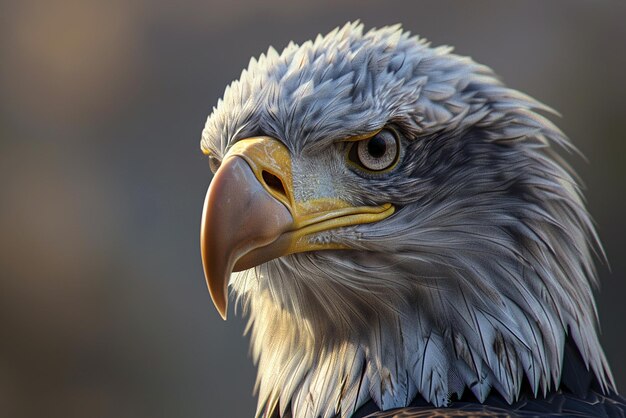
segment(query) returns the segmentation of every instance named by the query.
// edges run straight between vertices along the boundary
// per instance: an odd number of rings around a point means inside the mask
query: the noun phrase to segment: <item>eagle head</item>
[[[595,380],[605,389],[614,385],[597,337],[597,317],[592,292],[596,277],[591,253],[600,247],[572,170],[556,154],[553,145],[573,149],[565,135],[542,114],[552,110],[524,94],[504,86],[488,67],[452,53],[450,47],[435,47],[395,26],[364,32],[360,23],[352,23],[301,45],[290,44],[280,54],[272,48],[251,63],[227,89],[206,122],[200,143],[214,173],[205,201],[201,237],[203,263],[210,293],[220,314],[226,318],[229,285],[250,318],[253,358],[258,364],[259,410],[291,410],[296,417],[346,416],[369,400],[382,409],[405,406],[418,395],[435,406],[446,406],[450,399],[469,391],[481,402],[493,390],[512,403],[525,385],[535,396],[560,387],[566,342],[570,340]]]

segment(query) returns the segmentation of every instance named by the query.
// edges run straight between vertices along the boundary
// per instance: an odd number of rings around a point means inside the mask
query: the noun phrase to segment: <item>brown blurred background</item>
[[[597,296],[602,325],[602,340],[619,386],[626,392],[626,201],[626,3],[619,1],[502,2],[498,1],[347,2],[274,0],[261,2],[159,1],[41,1],[0,2],[0,415],[10,417],[251,417],[254,409],[252,393],[254,374],[240,317],[223,323],[208,298],[199,258],[199,216],[209,178],[208,164],[199,150],[199,136],[207,115],[229,82],[238,76],[252,55],[256,56],[272,45],[281,50],[292,39],[299,43],[358,17],[369,27],[401,22],[412,31],[493,67],[509,85],[535,96],[564,114],[557,123],[590,160],[586,163],[575,155],[569,158],[587,184],[586,195],[612,268],[600,267],[602,288]]]

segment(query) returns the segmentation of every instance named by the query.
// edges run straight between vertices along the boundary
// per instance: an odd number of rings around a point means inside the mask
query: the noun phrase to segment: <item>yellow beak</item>
[[[305,201],[295,201],[293,192],[292,163],[288,149],[277,140],[269,137],[256,137],[238,141],[225,156],[210,185],[205,200],[201,228],[201,253],[207,285],[213,301],[222,318],[226,319],[228,282],[232,272],[245,270],[285,255],[300,252],[347,248],[336,243],[327,243],[311,240],[311,235],[321,231],[352,225],[374,222],[387,218],[395,211],[391,204],[353,207],[341,199],[316,199]]]

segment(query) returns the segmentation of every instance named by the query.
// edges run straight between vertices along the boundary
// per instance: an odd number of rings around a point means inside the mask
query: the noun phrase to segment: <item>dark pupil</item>
[[[368,152],[372,157],[376,158],[380,158],[385,154],[387,146],[386,145],[386,141],[379,136],[375,137],[370,139],[367,145]]]

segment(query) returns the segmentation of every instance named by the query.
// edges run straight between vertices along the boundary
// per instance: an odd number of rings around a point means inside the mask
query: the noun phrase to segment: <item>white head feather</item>
[[[231,84],[209,118],[203,133],[203,146],[220,156],[236,140],[262,133],[280,139],[310,169],[313,154],[333,168],[334,187],[354,203],[394,203],[397,213],[381,222],[325,232],[314,238],[341,242],[354,250],[305,253],[284,257],[232,276],[231,285],[250,317],[253,356],[258,365],[259,409],[278,404],[281,412],[289,406],[297,417],[331,417],[350,413],[371,398],[383,409],[406,406],[417,394],[437,406],[447,405],[451,395],[470,390],[481,402],[493,389],[510,402],[517,399],[525,379],[534,393],[545,393],[560,386],[565,341],[571,337],[583,360],[604,390],[615,387],[597,337],[597,319],[591,286],[596,282],[591,250],[600,246],[572,173],[552,149],[552,144],[573,149],[563,133],[535,110],[551,110],[524,94],[503,86],[489,68],[451,53],[449,48],[435,48],[395,26],[363,33],[362,24],[352,23],[300,46],[290,44],[280,55],[272,48],[242,72],[240,79]],[[402,167],[383,179],[360,179],[332,165],[332,140],[372,131],[390,123],[397,127],[406,142]],[[316,174],[302,175],[293,182],[305,186]]]

